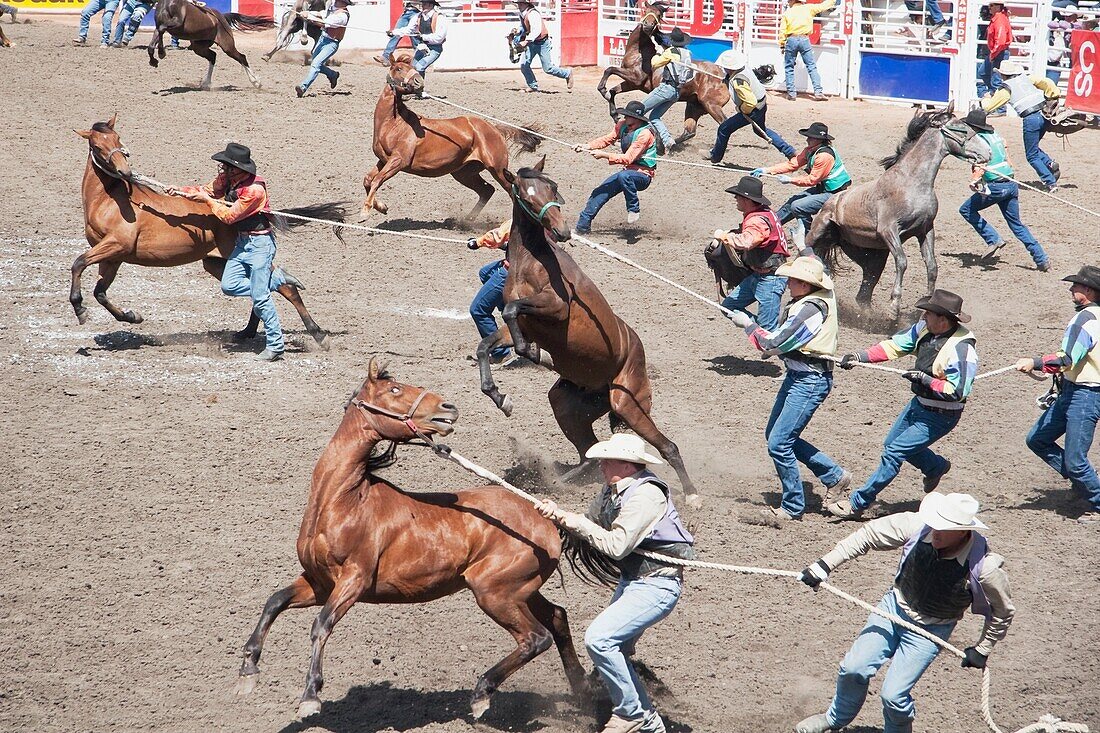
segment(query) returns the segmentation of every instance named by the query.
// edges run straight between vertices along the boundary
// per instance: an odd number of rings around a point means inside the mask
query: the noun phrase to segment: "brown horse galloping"
[[[701,501],[675,444],[660,432],[650,417],[652,398],[643,345],[634,330],[616,315],[600,291],[568,254],[547,238],[548,234],[561,243],[571,237],[562,213],[556,183],[542,173],[545,157],[535,167],[520,169],[516,175],[507,172],[514,201],[509,246],[509,270],[505,284],[502,316],[507,326],[481,340],[477,350],[482,389],[506,415],[511,413],[511,398],[500,393],[489,367],[489,352],[502,345],[514,345],[516,353],[559,373],[559,378],[547,395],[561,431],[578,450],[582,463],[564,478],[580,477],[594,462],[585,462],[585,452],[598,441],[593,431],[593,422],[610,412],[613,429],[624,424],[656,448],[677,473],[690,505],[696,508]]]
[[[243,695],[253,691],[264,639],[277,616],[286,609],[323,605],[312,627],[312,656],[299,709],[301,717],[320,712],[323,649],[334,627],[355,603],[425,603],[469,588],[482,611],[513,635],[518,647],[479,678],[472,696],[473,715],[478,718],[489,707],[491,694],[514,672],[555,643],[574,693],[585,693],[584,673],[574,649],[565,610],[546,599],[539,590],[557,568],[563,545],[557,529],[528,502],[499,487],[489,486],[450,493],[406,493],[373,473],[393,463],[395,446],[418,437],[450,434],[459,411],[433,392],[394,381],[371,360],[367,379],[346,405],[342,422],[314,467],[310,494],[297,541],[297,554],[304,571],[295,581],[270,597],[245,648],[237,691]],[[393,442],[388,450],[376,449],[381,441]]]
[[[164,59],[166,55],[163,39],[165,32],[179,39],[191,41],[189,49],[208,61],[208,69],[200,88],[209,91],[217,55],[212,47],[216,43],[225,54],[243,66],[252,85],[259,88],[261,83],[250,67],[246,57],[236,49],[232,30],[254,31],[274,28],[274,21],[266,18],[232,13],[223,14],[212,8],[197,4],[191,0],[159,0],[155,8],[156,28],[148,47],[150,66],[157,67],[159,63],[154,54],[154,47],[160,59]]]
[[[89,155],[82,181],[82,198],[86,235],[90,248],[76,258],[72,266],[70,300],[80,324],[89,320],[81,292],[81,276],[87,267],[99,264],[99,279],[94,289],[94,296],[119,322],[142,323],[142,316],[135,311],[122,309],[108,301],[107,292],[123,263],[157,267],[169,267],[200,261],[207,272],[220,280],[228,257],[235,245],[236,231],[212,214],[208,207],[180,197],[169,196],[135,183],[128,159],[129,154],[114,128],[116,116],[109,121],[96,123],[90,130],[76,132],[88,141]],[[277,291],[294,305],[309,332],[320,345],[325,346],[327,334],[311,317],[296,286],[285,284]],[[337,205],[319,205],[291,210],[297,213],[328,218],[340,213]],[[251,311],[248,326],[236,336],[247,339],[255,335],[260,319]]]
[[[444,119],[422,118],[407,108],[402,96],[423,92],[424,78],[413,68],[407,52],[393,56],[388,71],[387,86],[382,90],[374,112],[373,150],[378,159],[375,168],[365,175],[364,184],[367,194],[362,213],[365,218],[374,208],[385,215],[389,208],[377,200],[378,191],[383,183],[401,171],[428,178],[449,175],[478,194],[478,202],[466,217],[471,219],[479,213],[494,193],[494,188],[479,175],[485,170],[507,191],[508,184],[504,176],[509,164],[508,139],[527,152],[535,150],[542,140],[536,135],[504,126],[498,127],[478,117],[466,116]]]

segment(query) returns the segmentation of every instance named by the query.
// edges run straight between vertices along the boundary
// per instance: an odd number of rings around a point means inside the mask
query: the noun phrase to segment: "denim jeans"
[[[419,50],[416,51],[413,58],[413,68],[423,76],[426,76],[427,69],[431,65],[439,58],[442,52],[443,48],[442,44],[427,45],[427,51]]]
[[[1006,49],[995,57],[989,58],[988,56],[980,61],[978,69],[979,79],[977,83],[977,90],[980,96],[986,93],[992,94],[1004,86],[999,70],[1001,63],[1009,58],[1009,53]],[[1004,104],[996,110],[990,112],[997,112],[1004,109]]]
[[[928,477],[940,475],[947,467],[947,460],[933,452],[929,447],[950,432],[958,423],[963,410],[947,414],[927,409],[914,397],[902,411],[889,431],[884,441],[884,448],[879,467],[861,488],[850,496],[852,509],[861,511],[867,508],[877,496],[899,474],[902,463],[907,461]]]
[[[326,34],[322,34],[315,45],[312,54],[310,69],[301,85],[307,91],[319,74],[324,74],[330,83],[338,77],[338,73],[328,68],[327,64],[337,51],[341,43]]]
[[[532,67],[533,60],[538,56],[543,71],[548,75],[563,79],[567,79],[572,71],[557,67],[553,62],[551,56],[552,45],[550,37],[548,36],[541,41],[532,41],[526,46],[520,68],[524,78],[529,88],[537,90],[538,86]]]
[[[1069,479],[1095,511],[1100,511],[1100,479],[1088,459],[1088,452],[1092,444],[1097,422],[1100,418],[1100,388],[1080,387],[1065,379],[1061,393],[1055,402],[1036,422],[1027,436],[1027,446],[1064,478]],[[1065,448],[1059,446],[1056,441],[1064,435]]]
[[[632,720],[643,718],[653,705],[631,662],[623,651],[624,647],[631,649],[644,631],[667,617],[675,606],[682,592],[681,581],[675,577],[651,577],[620,581],[610,605],[594,619],[585,634],[585,644],[589,655],[609,692],[614,714]]]
[[[280,277],[273,277],[272,264],[276,251],[275,239],[271,233],[255,234],[242,233],[237,236],[235,247],[225,266],[221,282],[222,291],[227,295],[239,297],[250,296],[252,300],[252,309],[264,323],[267,349],[273,352],[282,352],[285,348],[283,335],[278,315],[270,293],[286,282]]]
[[[127,43],[131,40],[145,14],[151,6],[142,0],[126,0],[119,11],[116,21],[112,40],[113,44]],[[136,13],[139,7],[143,8],[140,13]],[[133,20],[133,30],[129,28]]]
[[[922,9],[927,15],[932,24],[939,24],[944,22],[944,16],[939,6],[938,0],[905,0],[905,5],[911,14],[921,13]]]
[[[989,194],[975,193],[960,207],[959,212],[966,221],[972,225],[988,246],[998,245],[1003,240],[993,227],[980,215],[979,211],[994,205],[998,206],[1011,231],[1025,246],[1037,266],[1043,266],[1049,261],[1046,253],[1027,227],[1021,222],[1019,208],[1019,187],[1015,181],[995,181],[986,183],[989,190]]]
[[[576,228],[580,234],[586,233],[590,230],[593,219],[607,202],[617,194],[622,193],[624,197],[627,211],[636,213],[640,211],[640,200],[637,193],[646,190],[649,186],[652,180],[651,176],[636,170],[624,169],[610,176],[594,189],[579,217]]]
[[[762,108],[757,107],[747,116],[740,111],[728,118],[719,125],[715,142],[710,153],[711,162],[721,162],[726,152],[729,140],[734,132],[755,122],[757,126],[765,132],[773,146],[787,159],[794,158],[797,154],[796,149],[788,143],[777,133],[766,126],[766,107]]]
[[[739,310],[751,314],[745,309],[754,302],[758,303],[758,311],[755,317],[756,322],[766,330],[771,331],[777,328],[781,309],[781,301],[787,279],[782,277],[752,273],[734,288],[722,301],[722,306],[730,310]]]
[[[661,118],[679,99],[679,89],[667,83],[661,83],[643,99],[644,114],[647,114],[653,128],[660,137],[666,150],[670,149],[676,142]]]
[[[827,487],[836,484],[843,475],[843,470],[827,455],[801,437],[802,432],[832,389],[833,374],[788,370],[777,394],[765,432],[769,454],[772,459],[782,486],[781,506],[791,517],[801,517],[805,510],[805,500],[798,463],[806,465]]]
[[[808,36],[789,36],[785,42],[784,58],[786,90],[788,94],[795,94],[794,70],[797,59],[800,55],[806,67],[815,93],[822,93],[823,89],[817,68],[813,50]]]
[[[870,680],[888,659],[892,660],[881,686],[880,695],[883,705],[884,733],[898,733],[911,730],[909,724],[915,717],[916,711],[911,691],[941,650],[937,644],[876,614],[870,614],[863,629],[840,664],[835,695],[826,716],[831,729],[839,730],[853,721],[864,703]],[[899,606],[894,591],[890,589],[878,604],[878,608],[911,623],[916,623]],[[946,642],[956,625],[952,623],[932,625],[916,624]]]
[[[406,7],[398,19],[394,27],[394,30],[405,28],[418,13],[418,9]],[[401,36],[393,36],[387,43],[382,54],[382,58],[388,61],[397,47],[401,39]]]
[[[469,312],[482,339],[498,330],[497,322],[494,315],[495,311],[502,309],[504,304],[504,287],[508,272],[503,259],[488,264],[482,267],[479,272],[479,276],[482,286],[471,302]],[[499,348],[490,353],[496,357],[504,356],[509,352],[509,348]]]
[[[791,197],[776,213],[782,224],[794,219],[798,219],[802,221],[807,232],[810,230],[813,216],[820,211],[824,205],[834,194],[825,192],[819,193],[812,193],[805,191]]]
[[[113,15],[119,4],[119,0],[90,0],[80,15],[78,38],[87,39],[91,18],[96,14],[103,11],[101,43],[106,44],[111,41],[111,32]]]
[[[1040,112],[1034,112],[1022,118],[1023,138],[1026,159],[1039,176],[1044,184],[1051,185],[1055,184],[1055,178],[1050,169],[1051,157],[1038,146],[1045,134],[1045,119]]]

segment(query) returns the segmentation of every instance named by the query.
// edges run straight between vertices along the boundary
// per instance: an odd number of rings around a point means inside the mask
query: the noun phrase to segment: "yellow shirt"
[[[1056,99],[1060,97],[1060,90],[1051,80],[1045,77],[1033,76],[1028,76],[1029,79],[1035,87],[1042,91],[1046,99]],[[988,112],[999,108],[1009,102],[1011,98],[1011,92],[1008,88],[1002,87],[995,92],[992,97],[982,103],[982,108]]]
[[[831,9],[835,6],[837,0],[826,0],[817,4],[809,4],[801,2],[788,8],[781,17],[778,40],[780,47],[784,46],[787,37],[795,35],[807,36],[811,33],[814,17]]]

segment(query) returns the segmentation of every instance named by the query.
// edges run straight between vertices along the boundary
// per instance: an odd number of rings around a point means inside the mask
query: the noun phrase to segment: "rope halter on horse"
[[[951,121],[939,127],[939,131],[945,140],[956,143],[961,150],[965,151],[966,144],[977,134],[971,134],[971,130],[965,123],[959,122],[953,127]],[[972,164],[976,164],[978,162],[962,154],[957,154],[952,151],[951,156]]]
[[[89,145],[89,152],[90,159],[94,166],[110,177],[114,178],[118,180],[128,181],[129,179],[114,169],[108,167],[109,164],[114,155],[120,153],[128,160],[130,156],[128,149],[121,145],[108,151],[106,155],[105,162],[100,160],[96,153],[96,147]]]
[[[418,77],[422,78],[421,74],[414,68],[410,66],[409,71],[401,79],[394,79],[392,75],[387,75],[386,79],[387,83],[395,92],[401,94],[408,93],[415,91],[411,86],[411,81]]]
[[[431,438],[420,430],[413,418],[415,417],[421,403],[430,392],[425,389],[420,393],[406,412],[402,414],[375,404],[356,398],[351,399],[349,404],[360,409],[369,417],[372,413],[382,415],[402,422],[414,435],[422,440],[430,447],[435,449],[435,445]]]
[[[537,214],[523,198],[516,183],[512,183],[512,192],[513,196],[527,215],[536,223],[544,227],[548,226],[542,221],[549,209],[555,208],[561,209],[563,202],[555,200],[551,200],[544,204]]]

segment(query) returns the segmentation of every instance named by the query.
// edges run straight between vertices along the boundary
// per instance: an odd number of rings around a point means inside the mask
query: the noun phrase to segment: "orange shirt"
[[[636,162],[648,148],[656,142],[652,131],[647,124],[640,132],[625,152],[611,155],[607,158],[609,165],[622,165],[628,169],[640,171],[652,177],[655,173],[655,169],[636,164]],[[606,148],[619,141],[619,126],[617,125],[611,133],[592,140],[587,143],[588,147],[593,150]]]
[[[798,186],[811,187],[823,182],[828,176],[835,162],[834,156],[822,151],[814,159],[814,163],[810,172],[795,176],[791,176],[791,183]],[[770,174],[781,174],[793,172],[805,168],[811,151],[809,148],[805,148],[786,163],[776,165],[764,170]]]
[[[512,226],[512,221],[510,219],[505,221],[497,227],[488,231],[476,239],[477,246],[496,249],[507,247],[510,236],[510,230]]]
[[[217,200],[211,203],[212,214],[227,224],[233,224],[268,208],[268,199],[266,189],[263,185],[257,182],[254,175],[248,174],[237,186],[238,199],[232,204],[223,200],[230,188],[229,178],[223,173],[219,173],[217,177],[209,184],[199,187],[193,186],[180,189],[185,192],[195,192],[202,190]]]

